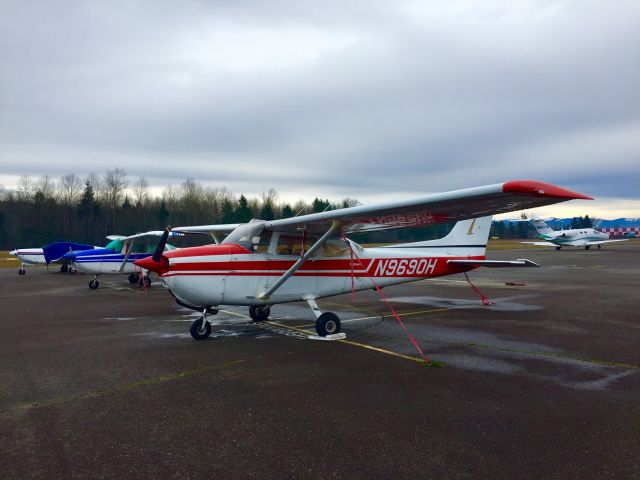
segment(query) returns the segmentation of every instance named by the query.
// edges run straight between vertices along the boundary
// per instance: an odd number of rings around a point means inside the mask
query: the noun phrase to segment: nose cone
[[[13,256],[17,256],[18,252],[18,250],[13,250],[8,253]]]
[[[160,276],[169,271],[169,264],[168,259],[163,255],[158,262],[154,261],[152,256],[149,256],[141,259],[139,259],[133,262],[135,265],[147,270],[152,271],[156,273]]]

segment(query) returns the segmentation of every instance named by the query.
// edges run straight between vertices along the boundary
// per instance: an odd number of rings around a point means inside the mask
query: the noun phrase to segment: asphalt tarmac
[[[195,314],[178,306],[157,280],[147,292],[130,286],[124,277],[102,277],[99,290],[88,289],[89,276],[64,274],[33,267],[22,277],[11,267],[0,270],[0,478],[365,478],[610,479],[640,478],[640,243],[626,242],[596,250],[531,248],[488,252],[488,259],[530,258],[544,268],[477,270],[469,274],[473,283],[495,303],[486,307],[461,275],[386,288],[384,292],[430,360],[445,363],[441,368],[426,367],[385,303],[372,291],[318,300],[320,307],[342,317],[346,341],[312,341],[314,316],[305,303],[274,306],[268,323],[250,324],[246,308],[225,308],[214,318],[213,334],[207,341],[194,341],[187,332]]]

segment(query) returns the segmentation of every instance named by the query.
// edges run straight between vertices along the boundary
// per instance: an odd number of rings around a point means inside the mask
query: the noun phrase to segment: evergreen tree
[[[251,210],[248,206],[248,202],[245,196],[241,195],[238,202],[238,207],[235,213],[235,216],[238,222],[243,223],[249,222],[252,219],[253,215]]]
[[[293,217],[294,213],[290,205],[286,203],[282,209],[282,218],[288,218]]]

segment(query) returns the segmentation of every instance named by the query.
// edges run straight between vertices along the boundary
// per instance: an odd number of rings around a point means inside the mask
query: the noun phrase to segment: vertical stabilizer
[[[543,235],[547,235],[551,234],[555,231],[549,227],[542,219],[536,218],[531,221],[534,226],[539,234]]]
[[[445,246],[454,247],[477,247],[485,249],[488,241],[492,217],[487,217],[475,218],[457,222],[449,234],[440,239],[395,245],[391,247],[405,248],[416,247],[441,247]]]

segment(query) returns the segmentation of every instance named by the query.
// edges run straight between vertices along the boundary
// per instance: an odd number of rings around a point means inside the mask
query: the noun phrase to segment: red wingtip
[[[515,193],[519,193],[536,196],[561,198],[570,199],[576,199],[593,200],[592,197],[582,194],[551,184],[533,180],[514,180],[503,183],[503,192],[507,193],[511,192]]]

